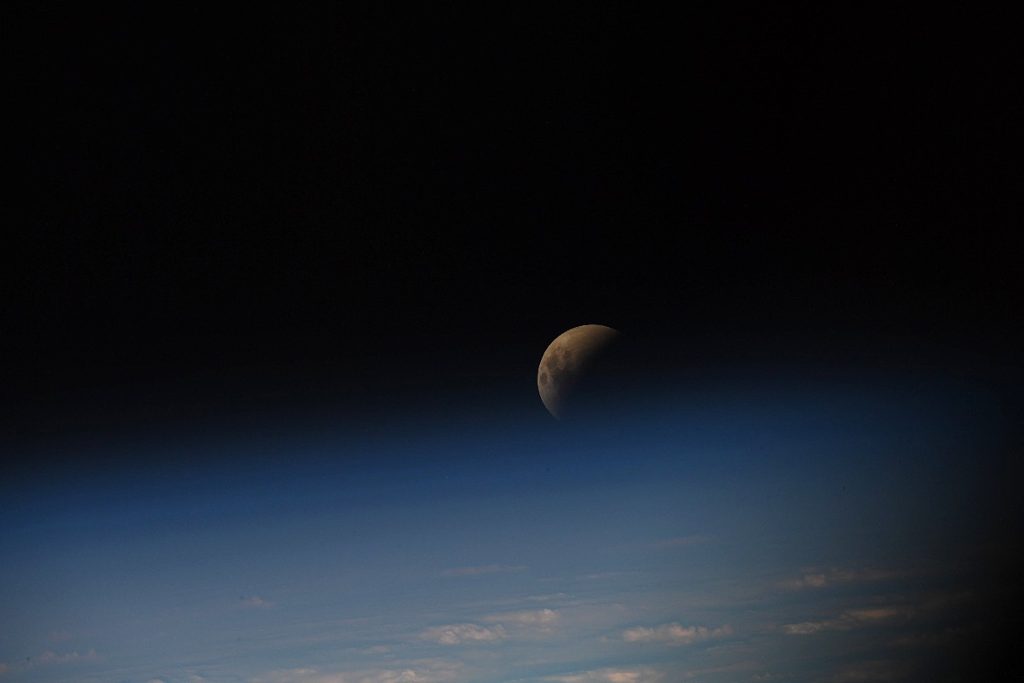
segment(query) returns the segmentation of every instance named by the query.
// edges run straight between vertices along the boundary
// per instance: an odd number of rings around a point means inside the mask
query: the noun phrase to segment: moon
[[[560,419],[564,415],[567,401],[575,385],[585,374],[593,363],[619,336],[619,332],[613,328],[597,324],[586,324],[567,330],[554,339],[549,345],[542,356],[538,370],[537,383],[540,398],[549,412],[556,418]]]

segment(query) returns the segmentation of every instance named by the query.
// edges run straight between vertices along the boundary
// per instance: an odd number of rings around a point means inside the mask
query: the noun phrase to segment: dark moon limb
[[[614,329],[603,325],[587,324],[570,329],[560,335],[548,346],[543,355],[538,370],[537,385],[542,402],[553,416],[560,419],[565,413],[567,402],[575,386],[586,373],[596,360],[620,334]]]

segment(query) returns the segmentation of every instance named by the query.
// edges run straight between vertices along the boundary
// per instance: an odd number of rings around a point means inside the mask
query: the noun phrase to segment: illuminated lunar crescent
[[[560,419],[564,413],[567,401],[575,385],[593,363],[620,334],[614,329],[603,325],[587,324],[567,330],[552,341],[543,354],[538,370],[537,383],[540,397],[548,411],[555,417]]]

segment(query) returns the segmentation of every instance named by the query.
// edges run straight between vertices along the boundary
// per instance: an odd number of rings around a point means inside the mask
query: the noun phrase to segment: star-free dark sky
[[[5,365],[18,430],[60,429],[85,401],[115,424],[121,411],[175,415],[187,404],[232,411],[240,392],[259,404],[335,398],[357,385],[385,397],[479,384],[480,373],[518,378],[552,336],[575,323],[601,322],[670,343],[681,366],[743,357],[910,362],[937,353],[1009,351],[1016,259],[1007,241],[1020,217],[1015,146],[1020,95],[997,17],[900,13],[875,17],[762,9],[726,11],[700,6],[670,15],[624,8],[478,12],[439,8],[389,12],[216,16],[197,9],[151,14],[42,12],[19,24],[10,93],[22,215],[12,223]]]
[[[618,328],[631,345],[605,405],[628,422],[707,395],[723,434],[736,396],[742,448],[759,448],[749,402],[775,403],[781,386],[790,407],[814,405],[819,391],[861,416],[864,400],[896,422],[926,396],[942,396],[921,420],[943,433],[944,454],[997,499],[995,480],[1019,481],[1019,267],[1021,86],[1012,66],[1018,51],[1005,18],[981,13],[754,8],[699,4],[670,11],[625,6],[477,9],[437,7],[218,14],[201,7],[153,11],[21,12],[10,21],[13,81],[6,87],[15,210],[5,224],[0,441],[20,520],[85,473],[106,481],[165,476],[168,463],[182,462],[217,481],[233,468],[270,479],[283,475],[231,439],[404,435],[404,445],[387,444],[399,480],[417,441],[518,416],[507,429],[529,438],[559,438],[535,393],[536,364],[550,339],[575,324],[600,323]],[[918,575],[922,557],[894,569],[869,552],[861,565],[827,568],[808,550],[802,565],[770,568],[815,588]],[[659,653],[646,664],[554,664],[516,675],[534,680],[657,680]],[[755,627],[855,631],[872,618],[860,604],[813,618],[789,613]],[[887,667],[874,655],[864,662],[800,670],[807,680],[918,675],[922,659]],[[686,615],[661,614],[655,624],[630,611],[634,640],[682,644]],[[538,623],[460,618],[450,639],[514,640],[516,628]],[[518,560],[499,550],[455,562],[522,579],[541,559]],[[223,680],[286,680],[303,666],[291,655],[254,672],[220,663]],[[20,642],[0,652],[0,675],[44,675],[19,660],[60,646]],[[423,448],[427,480],[448,476],[448,447]],[[643,547],[672,542],[672,534],[711,538],[699,521],[670,525]],[[875,454],[899,450],[899,429],[886,425]],[[312,667],[323,680],[405,680],[357,678],[322,663]],[[101,504],[87,498],[66,514],[105,519]],[[951,412],[965,417],[964,440],[938,429]],[[110,632],[95,661],[122,663]],[[166,505],[203,508],[205,499],[169,497]],[[803,681],[783,668],[745,673]],[[464,680],[439,664],[428,680]],[[5,606],[25,619],[30,608],[8,596]],[[301,451],[302,482],[318,458]],[[488,482],[468,475],[466,490],[487,491]],[[513,680],[500,666],[478,680]],[[998,519],[970,509],[979,529]],[[836,471],[858,456],[841,448]],[[11,539],[26,531],[17,520],[6,526]],[[439,560],[431,571],[459,574]],[[541,461],[521,471],[545,473]]]

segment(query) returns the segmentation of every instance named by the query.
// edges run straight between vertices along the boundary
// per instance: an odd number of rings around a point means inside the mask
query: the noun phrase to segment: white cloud
[[[807,570],[798,577],[780,582],[784,589],[795,590],[823,588],[831,585],[863,582],[882,581],[900,577],[904,575],[896,571],[872,568],[858,569],[849,569],[834,568],[825,570]]]
[[[504,628],[499,624],[492,627],[487,627],[469,623],[440,626],[429,628],[421,633],[419,637],[444,645],[454,645],[466,643],[482,643],[499,641],[507,637]]]
[[[914,612],[912,608],[905,606],[891,606],[889,607],[872,607],[847,610],[837,618],[817,621],[810,621],[783,625],[783,631],[789,635],[810,635],[824,631],[847,630],[871,625],[875,623],[887,621],[899,618],[910,618]]]
[[[664,643],[675,646],[682,645],[688,645],[698,641],[728,636],[732,634],[732,628],[728,625],[717,628],[710,628],[703,626],[683,626],[678,623],[670,623],[652,627],[635,627],[627,629],[622,633],[622,637],[626,642],[649,643]]]
[[[446,577],[454,577],[475,576],[502,573],[513,573],[525,571],[528,567],[516,565],[491,564],[489,565],[459,567],[447,569],[441,572],[441,576]]]
[[[828,582],[827,577],[822,573],[808,573],[797,579],[792,580],[786,583],[786,586],[794,589],[811,588],[820,588],[826,586]]]
[[[559,612],[549,609],[541,609],[498,613],[485,616],[480,620],[486,625],[474,623],[462,623],[437,626],[426,629],[419,634],[419,638],[445,645],[458,645],[472,643],[489,643],[507,639],[510,635],[510,630],[521,636],[533,631],[547,633],[559,619]]]
[[[82,653],[75,651],[63,653],[59,653],[48,650],[31,660],[31,664],[49,665],[50,664],[62,664],[80,662],[92,662],[99,661],[100,657],[95,650],[91,649]]]
[[[663,673],[649,668],[631,669],[616,669],[606,668],[565,675],[547,677],[542,680],[554,683],[655,683],[664,679]]]
[[[251,607],[255,608],[271,606],[273,603],[258,595],[254,595],[250,596],[243,596],[240,600],[241,605],[245,607]]]
[[[532,595],[526,597],[525,600],[536,602],[546,602],[560,600],[566,600],[570,596],[566,593],[561,592],[557,593]]]
[[[891,619],[892,618],[911,615],[913,611],[910,607],[895,606],[893,607],[876,607],[856,609],[847,611],[844,616],[859,622],[868,622]]]
[[[389,669],[377,669],[354,671],[326,671],[318,668],[310,667],[272,671],[258,678],[250,679],[250,683],[448,683],[456,679],[460,664],[441,660],[418,660],[408,663],[408,666]]]
[[[492,623],[509,624],[527,627],[535,626],[542,627],[549,627],[559,620],[559,614],[557,611],[550,609],[542,609],[538,610],[532,610],[502,613],[485,616],[483,619],[486,623]]]
[[[783,625],[783,631],[789,635],[810,635],[821,631],[833,629],[833,625],[839,623],[835,620],[826,620],[828,621],[806,622],[802,622]]]
[[[326,673],[314,668],[296,668],[294,669],[273,671],[262,677],[252,679],[252,683],[349,683],[341,673]]]
[[[176,681],[183,680],[176,676],[160,676],[151,678],[146,681],[146,683],[170,683],[170,681]],[[186,677],[184,680],[188,683],[206,683],[206,679],[198,674],[185,672]]]

